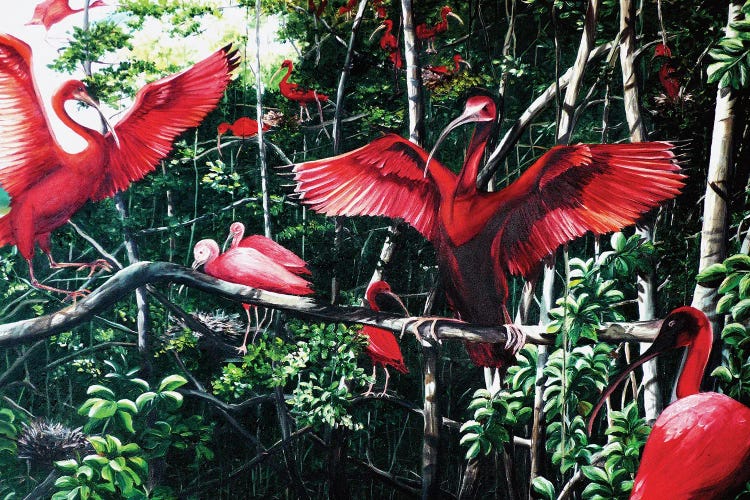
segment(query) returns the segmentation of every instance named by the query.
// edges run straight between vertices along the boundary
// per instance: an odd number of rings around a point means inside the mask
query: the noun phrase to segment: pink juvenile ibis
[[[307,267],[307,263],[293,252],[284,247],[273,240],[261,235],[251,235],[244,238],[245,227],[243,223],[239,222],[235,222],[230,225],[229,234],[227,241],[231,240],[230,248],[252,248],[270,258],[275,262],[294,274],[299,275],[310,275],[312,274]]]
[[[31,20],[25,24],[30,25],[43,25],[47,31],[53,25],[72,14],[84,11],[84,9],[72,9],[69,5],[69,0],[45,0],[36,6]],[[96,0],[89,5],[89,9],[101,6],[106,6],[107,4],[101,0]]]
[[[381,328],[365,325],[362,330],[362,334],[368,337],[368,344],[365,350],[373,362],[373,381],[365,394],[368,395],[372,393],[377,365],[383,366],[386,377],[384,388],[381,394],[386,393],[390,376],[387,367],[391,366],[401,373],[408,373],[398,342],[392,332]],[[377,312],[381,310],[380,302],[387,298],[399,305],[408,316],[408,311],[398,295],[394,294],[386,281],[376,281],[369,285],[366,292],[366,299],[371,309]]]
[[[38,288],[67,294],[75,298],[86,291],[71,292],[40,284],[34,275],[32,261],[36,243],[47,256],[51,267],[88,267],[92,272],[98,267],[108,267],[102,259],[91,263],[56,263],[51,254],[50,233],[67,222],[88,200],[97,201],[112,196],[146,175],[169,153],[173,140],[187,129],[197,126],[218,103],[238,62],[236,51],[227,46],[182,72],[148,84],[140,90],[130,111],[105,135],[76,123],[63,108],[67,101],[77,100],[96,107],[96,103],[82,82],[75,80],[66,81],[52,98],[53,109],[61,121],[86,141],[86,150],[70,155],[55,141],[31,72],[31,48],[11,35],[0,35],[0,167],[0,186],[11,196],[10,213],[0,219],[0,246],[13,243],[28,263],[31,283]]]
[[[256,120],[246,117],[240,117],[231,124],[224,122],[220,123],[217,127],[217,148],[220,153],[220,140],[221,136],[231,131],[234,136],[244,139],[258,135],[258,123]],[[263,122],[263,132],[269,130],[270,126]]]
[[[326,215],[337,216],[377,215],[403,219],[414,227],[434,245],[441,277],[448,302],[461,320],[487,326],[511,323],[505,304],[508,296],[507,273],[531,276],[541,260],[563,244],[591,231],[602,234],[633,224],[643,214],[663,201],[673,198],[684,184],[670,144],[665,142],[556,146],[548,151],[514,182],[499,192],[485,192],[477,188],[477,176],[484,149],[496,119],[496,105],[490,97],[481,95],[468,98],[463,113],[445,128],[433,149],[433,153],[450,131],[460,125],[475,122],[476,128],[469,144],[461,173],[457,175],[429,156],[424,149],[394,134],[388,134],[356,150],[338,156],[294,165],[294,175],[301,202]],[[481,366],[502,367],[514,361],[513,353],[507,353],[500,345],[468,342],[466,347],[473,362]],[[509,336],[509,343],[520,349],[520,339]]]
[[[234,247],[221,254],[218,244],[214,240],[204,239],[195,244],[194,251],[194,261],[192,265],[194,270],[202,265],[205,273],[216,278],[226,281],[272,292],[293,295],[309,295],[313,293],[309,282],[288,270],[270,256],[265,255],[255,248],[245,247]],[[248,322],[242,346],[237,349],[242,354],[247,353],[246,344],[251,325],[250,309],[256,307],[250,304],[243,304],[247,315]]]
[[[452,10],[451,6],[445,6],[441,8],[440,13],[441,21],[430,27],[425,23],[421,23],[416,26],[416,35],[418,39],[427,41],[427,52],[436,52],[434,45],[435,37],[439,34],[445,33],[448,29],[448,16],[454,17],[463,25],[463,20],[456,14]]]
[[[379,47],[390,55],[387,56],[397,69],[401,69],[402,65],[402,60],[399,47],[398,40],[392,33],[393,27],[393,21],[389,19],[385,19],[371,35],[370,40],[381,30],[385,30],[379,41]]]
[[[312,103],[328,102],[329,97],[314,90],[304,88],[295,83],[288,82],[293,70],[293,65],[292,61],[287,59],[283,61],[280,68],[271,78],[273,80],[277,73],[286,68],[287,72],[278,85],[282,95],[288,99],[298,103],[300,107],[300,120],[302,120],[302,116],[303,108],[307,115],[308,119],[311,117],[307,108],[307,104]]]
[[[595,416],[605,400],[634,368],[668,350],[687,347],[687,356],[676,387],[677,400],[668,406],[656,421],[645,446],[630,498],[643,500],[684,499],[719,500],[734,498],[750,477],[750,408],[723,394],[712,392],[700,393],[700,386],[713,344],[713,335],[710,321],[700,310],[686,306],[675,309],[665,319],[660,330],[651,347],[629,366],[605,392],[591,414],[588,427],[590,435]]]
[[[662,86],[669,101],[674,102],[679,98],[681,84],[677,75],[678,69],[673,60],[671,50],[666,44],[658,44],[655,48],[652,60],[656,58],[665,58],[659,70],[659,79]]]

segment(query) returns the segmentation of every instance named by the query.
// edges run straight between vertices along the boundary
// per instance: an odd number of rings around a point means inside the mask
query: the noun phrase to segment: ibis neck
[[[479,168],[486,144],[493,127],[493,122],[479,122],[476,127],[467,150],[466,156],[463,167],[458,180],[458,184],[455,196],[475,194],[477,190],[476,184]]]
[[[282,77],[281,83],[286,84],[288,81],[293,70],[293,68],[291,65],[287,68],[287,72],[283,78]]]
[[[64,105],[66,101],[58,98],[59,99],[53,99],[53,109],[61,121],[69,128],[84,139],[88,146],[97,145],[99,144],[98,138],[103,137],[94,130],[84,126],[73,120],[66,111]]]
[[[713,337],[710,327],[701,328],[695,340],[688,348],[685,363],[677,384],[676,393],[678,399],[700,392],[700,385],[707,365],[713,342]]]

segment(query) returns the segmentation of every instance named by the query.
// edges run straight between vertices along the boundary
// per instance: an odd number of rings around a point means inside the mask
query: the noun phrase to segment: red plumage
[[[45,0],[36,6],[31,20],[25,24],[30,25],[43,25],[47,31],[53,25],[72,14],[85,11],[82,9],[72,9],[69,5],[69,0]],[[106,6],[107,4],[101,0],[96,0],[89,5],[89,9],[101,6]]]
[[[278,85],[281,94],[288,99],[298,103],[301,109],[307,109],[307,104],[318,102],[326,102],[329,100],[328,96],[311,89],[304,88],[297,84],[288,81],[293,70],[293,65],[292,61],[287,59],[283,61],[279,70],[286,68],[287,72]]]
[[[234,123],[230,124],[227,122],[220,123],[217,127],[218,134],[221,135],[231,131],[234,136],[244,138],[251,137],[258,134],[258,123],[256,120],[246,117],[239,117]],[[264,123],[263,126],[263,131],[269,130],[270,126]]]
[[[350,13],[353,9],[355,5],[357,0],[348,0],[347,4],[339,8],[337,12],[338,15],[344,15]]]
[[[462,320],[486,326],[507,323],[507,273],[519,274],[529,277],[540,261],[564,243],[591,231],[601,234],[632,224],[643,214],[660,203],[677,195],[684,183],[669,142],[657,142],[630,144],[558,146],[550,150],[508,187],[498,192],[479,191],[475,186],[479,165],[496,117],[495,104],[489,97],[475,96],[468,99],[464,113],[449,125],[438,140],[438,145],[450,130],[461,124],[476,121],[477,127],[468,146],[463,169],[458,176],[432,158],[426,175],[428,152],[395,134],[389,134],[351,152],[335,157],[299,164],[294,167],[296,189],[302,202],[327,215],[376,215],[404,219],[433,243],[448,301]],[[501,345],[468,345],[474,362],[486,366],[504,366],[509,359]]]
[[[448,6],[441,7],[440,14],[441,20],[433,26],[429,26],[425,23],[421,23],[416,26],[416,35],[418,39],[427,41],[428,45],[428,51],[434,52],[432,45],[436,36],[439,34],[445,33],[448,29],[448,16],[451,16],[458,20],[462,25],[463,23],[462,19],[457,14],[453,13],[452,8]]]
[[[35,242],[46,253],[53,267],[86,265],[92,269],[103,264],[56,263],[50,253],[50,233],[62,225],[89,200],[96,201],[111,196],[147,174],[169,153],[174,139],[187,129],[197,126],[219,101],[237,64],[236,52],[228,46],[182,72],[148,84],[139,91],[131,109],[114,127],[116,137],[86,128],[73,121],[64,108],[65,101],[78,100],[97,107],[81,81],[72,80],[65,82],[52,98],[53,108],[61,121],[86,141],[86,148],[80,153],[70,154],[63,150],[54,139],[31,73],[31,50],[27,44],[9,35],[0,35],[0,165],[0,185],[11,196],[10,213],[0,219],[0,245],[15,244],[24,258],[28,261],[32,285],[52,291],[69,292],[38,284],[31,264]]]
[[[660,68],[658,74],[660,82],[665,91],[665,95],[672,101],[676,101],[679,97],[681,87],[679,78],[677,77],[678,69],[672,58],[672,51],[666,44],[658,44],[655,48],[652,59],[659,57],[665,59]]]
[[[234,222],[230,227],[230,233],[228,239],[232,238],[231,248],[252,248],[272,259],[275,263],[279,264],[292,273],[298,275],[310,275],[312,274],[307,267],[307,263],[293,252],[274,241],[262,235],[253,235],[243,238],[245,230],[244,224],[240,222]]]
[[[692,307],[681,307],[671,312],[664,321],[660,331],[650,348],[612,383],[592,412],[589,423],[589,433],[596,415],[606,399],[634,368],[670,349],[687,347],[688,352],[677,386],[677,401],[668,406],[657,419],[645,446],[630,498],[641,500],[661,500],[667,498],[717,500],[733,498],[750,478],[750,409],[725,395],[711,392],[699,393],[700,386],[711,351],[713,336],[710,323],[702,312]]]
[[[381,49],[388,53],[388,58],[397,69],[401,69],[403,65],[402,59],[397,38],[392,34],[393,26],[393,21],[389,19],[385,19],[370,38],[378,31],[385,30],[379,41],[379,45]]]

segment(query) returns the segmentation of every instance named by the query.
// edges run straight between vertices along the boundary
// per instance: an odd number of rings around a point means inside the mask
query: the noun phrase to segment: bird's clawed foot
[[[38,289],[52,292],[59,293],[66,295],[65,300],[72,300],[73,303],[75,303],[79,297],[82,298],[91,293],[89,289],[71,290],[67,290],[49,286],[43,284],[39,282],[36,278],[32,277],[31,282],[32,286]]]
[[[454,322],[465,323],[459,320],[440,317],[411,317],[406,319],[401,330],[400,336],[402,338],[407,328],[413,328],[418,341],[442,344],[442,341],[436,336],[436,330],[438,322]],[[425,338],[419,332],[420,327],[426,323],[430,323],[430,327]]]
[[[59,268],[75,267],[77,272],[85,269],[89,269],[89,273],[87,277],[91,277],[99,268],[108,271],[112,271],[113,268],[109,262],[103,259],[98,259],[94,261],[87,263],[72,262],[66,263],[59,263],[50,259],[50,267],[58,269]]]
[[[242,342],[244,343],[240,346],[236,348],[237,352],[243,356],[247,354],[247,348],[244,342]]]
[[[526,343],[526,335],[516,324],[505,324],[507,339],[506,337],[505,349],[512,352],[514,357]]]

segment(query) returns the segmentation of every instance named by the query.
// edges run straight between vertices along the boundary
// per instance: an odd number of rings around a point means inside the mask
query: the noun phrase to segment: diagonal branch
[[[135,289],[150,284],[166,282],[180,284],[232,300],[285,311],[295,316],[333,322],[356,323],[380,327],[395,332],[418,333],[413,318],[405,318],[386,313],[377,313],[369,309],[353,307],[341,307],[322,304],[310,298],[279,294],[219,280],[174,263],[142,261],[131,265],[118,272],[87,297],[59,311],[43,316],[0,325],[0,348],[49,337],[89,321],[97,314],[108,309]],[[445,323],[438,321],[434,328],[436,336],[441,339],[457,339],[477,342],[506,343],[506,331],[504,326],[490,327],[459,323],[447,318]],[[606,341],[652,341],[661,325],[661,319],[647,322],[607,324],[597,332],[600,339]],[[529,343],[550,345],[554,343],[556,336],[547,334],[539,326],[520,326],[525,332]],[[430,327],[431,320],[420,326],[420,332],[426,336]]]

